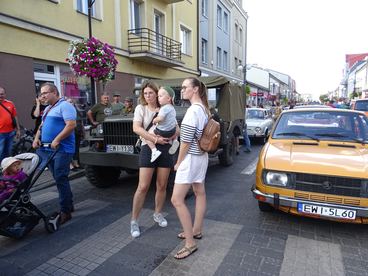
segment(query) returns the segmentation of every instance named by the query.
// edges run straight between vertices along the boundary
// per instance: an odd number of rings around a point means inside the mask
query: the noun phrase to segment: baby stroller
[[[33,153],[25,153],[17,155],[14,157],[22,161],[21,166],[23,170],[28,176],[25,180],[20,183],[15,183],[17,187],[9,198],[0,203],[0,235],[18,239],[22,238],[38,224],[41,218],[44,222],[47,232],[52,233],[58,230],[59,226],[60,215],[56,212],[50,215],[46,215],[35,206],[31,201],[30,190],[39,177],[43,172],[58,150],[55,150],[44,165],[41,166],[41,158],[37,155]],[[1,176],[0,180],[4,180]],[[10,181],[7,178],[6,181]]]

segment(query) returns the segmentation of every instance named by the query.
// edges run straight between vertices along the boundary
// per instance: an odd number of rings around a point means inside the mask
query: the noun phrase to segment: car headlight
[[[265,171],[264,174],[263,180],[266,185],[281,186],[286,187],[289,181],[289,177],[287,173],[281,172],[269,171]]]
[[[256,127],[255,130],[255,131],[259,133],[259,131],[260,133],[262,129],[260,127]]]

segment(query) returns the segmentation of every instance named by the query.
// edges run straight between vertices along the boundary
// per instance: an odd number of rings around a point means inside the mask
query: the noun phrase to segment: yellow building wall
[[[192,71],[192,74],[178,69],[159,66],[146,62],[137,61],[120,55],[116,56],[119,62],[117,70],[119,72],[154,78],[173,78],[194,75],[197,70],[197,5],[195,0],[192,4],[186,0],[175,4],[167,4],[163,1],[157,0],[144,0],[144,17],[146,21],[142,25],[153,30],[154,26],[154,8],[165,14],[165,35],[180,42],[180,22],[191,28],[192,32],[192,56],[181,55],[185,69]],[[76,11],[74,6],[75,0],[62,0],[57,4],[44,0],[0,0],[0,11],[5,14],[34,23],[38,24],[74,35],[84,37],[88,37],[88,16]],[[69,42],[64,40],[0,23],[0,37],[5,38],[0,45],[0,51],[13,54],[27,56],[43,60],[65,63]],[[114,0],[104,0],[102,11],[102,20],[92,19],[92,35],[115,47],[115,21]],[[128,0],[121,0],[120,4],[122,44],[122,50],[128,50],[127,33],[130,21]]]

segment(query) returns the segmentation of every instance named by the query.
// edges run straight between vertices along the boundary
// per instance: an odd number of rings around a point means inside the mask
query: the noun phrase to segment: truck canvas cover
[[[208,89],[213,88],[218,88],[219,92],[217,95],[217,105],[218,113],[221,118],[226,121],[243,120],[244,116],[246,96],[245,92],[241,86],[233,83],[228,79],[222,76],[212,76],[210,77],[199,77],[198,79],[205,84]],[[153,80],[160,86],[170,86],[176,90],[181,89],[181,85],[185,78],[176,78],[178,79]]]

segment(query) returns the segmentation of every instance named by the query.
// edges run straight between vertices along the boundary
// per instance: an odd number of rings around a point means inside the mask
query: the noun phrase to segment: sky
[[[243,0],[243,8],[248,14],[248,39],[247,64],[257,64],[261,67],[275,70],[287,74],[296,81],[297,92],[304,94],[312,94],[314,99],[318,99],[319,95],[324,94],[337,88],[342,78],[345,65],[345,54],[362,53],[368,52],[368,0]]]

